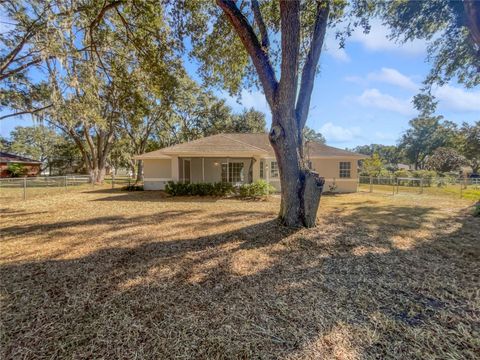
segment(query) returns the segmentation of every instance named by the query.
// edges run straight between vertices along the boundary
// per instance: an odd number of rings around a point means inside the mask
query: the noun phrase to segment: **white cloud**
[[[445,86],[437,88],[433,90],[433,94],[439,102],[439,106],[450,110],[454,110],[464,112],[476,111],[480,111],[480,91],[468,91],[464,89],[455,87],[449,85],[445,85]]]
[[[327,141],[340,142],[345,142],[350,141],[359,136],[361,131],[359,127],[353,127],[345,128],[341,126],[335,125],[333,123],[329,122],[322,126],[319,130],[325,137]]]
[[[367,75],[367,80],[376,81],[398,86],[409,90],[416,91],[418,90],[418,85],[413,82],[411,78],[401,73],[397,70],[392,68],[383,68],[378,72],[372,72]]]
[[[361,28],[357,28],[353,33],[350,39],[350,41],[356,42],[362,44],[363,47],[371,51],[389,51],[401,53],[409,55],[425,55],[426,51],[426,42],[419,40],[412,41],[404,44],[395,42],[395,41],[388,39],[389,29],[378,20],[371,21],[371,28],[369,33],[365,34]]]
[[[350,62],[350,58],[347,53],[345,49],[339,47],[339,42],[331,32],[327,34],[325,40],[324,48],[326,53],[336,59],[342,62]]]
[[[358,76],[347,76],[343,79],[346,81],[358,84],[362,86],[368,86],[369,83],[376,82],[380,82],[389,84],[393,85],[413,91],[418,92],[419,87],[412,79],[412,78],[403,74],[399,71],[395,69],[383,67],[381,70],[375,72],[371,72],[364,77]]]
[[[377,89],[374,88],[365,90],[360,96],[356,97],[356,101],[361,105],[367,107],[371,107],[380,109],[399,113],[405,115],[411,115],[416,114],[412,107],[411,99],[402,99],[386,94],[382,93]]]

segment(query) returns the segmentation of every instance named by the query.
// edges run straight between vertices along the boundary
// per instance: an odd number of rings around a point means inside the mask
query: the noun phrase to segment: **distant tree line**
[[[458,172],[462,166],[470,166],[473,173],[478,173],[480,169],[480,120],[472,124],[464,123],[460,126],[450,121],[444,120],[442,116],[433,116],[424,114],[409,121],[410,126],[402,136],[397,145],[388,145],[374,144],[358,146],[351,150],[371,156],[369,160],[364,161],[363,169],[365,173],[377,175],[382,171],[390,172],[398,170],[398,164],[408,164],[415,170],[430,170],[442,173],[453,172]]]

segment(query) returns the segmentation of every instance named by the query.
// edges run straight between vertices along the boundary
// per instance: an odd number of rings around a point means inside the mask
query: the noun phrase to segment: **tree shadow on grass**
[[[181,236],[182,232],[190,231],[192,214],[185,214],[176,239],[161,239],[152,234],[133,233],[137,245],[98,250],[76,259],[45,260],[4,264],[1,269],[2,286],[3,358],[41,357],[74,358],[200,358],[204,359],[291,358],[424,358],[429,356],[468,358],[474,355],[474,320],[478,313],[474,306],[474,291],[478,278],[478,222],[467,217],[451,220],[448,225],[449,231],[421,237],[434,209],[425,207],[413,209],[406,207],[359,206],[347,215],[332,214],[322,221],[317,229],[292,230],[281,227],[273,217],[257,215],[257,223],[194,238]],[[245,212],[232,213],[216,220],[252,221]],[[197,226],[208,219],[208,213],[195,217]],[[107,223],[113,232],[119,223]],[[34,228],[21,234],[27,237]],[[145,219],[145,228],[153,226]],[[405,234],[416,231],[418,236]],[[64,225],[67,233],[71,225]]]
[[[87,193],[96,194],[103,194],[110,195],[101,198],[97,198],[92,201],[121,201],[144,202],[164,202],[168,203],[173,202],[183,203],[187,202],[210,203],[225,199],[222,197],[198,196],[183,196],[173,197],[168,195],[163,191],[126,191],[118,189],[99,189],[95,190],[84,191]]]

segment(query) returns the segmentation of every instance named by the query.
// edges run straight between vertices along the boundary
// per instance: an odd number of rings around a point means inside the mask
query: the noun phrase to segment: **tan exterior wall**
[[[318,172],[320,176],[325,177],[325,182],[324,191],[330,191],[330,187],[335,182],[337,192],[356,192],[358,180],[358,162],[356,159],[346,158],[326,158],[324,159],[312,159],[312,169]],[[350,162],[351,164],[350,178],[340,178],[340,162]]]
[[[358,160],[349,158],[328,158],[324,159],[312,159],[312,168],[327,180],[323,191],[329,191],[331,185],[335,182],[337,192],[354,192],[357,190],[358,174]],[[227,158],[215,158],[205,157],[203,160],[203,172],[202,169],[202,157],[190,157],[190,165],[191,182],[203,182],[212,183],[221,181],[221,164],[227,162]],[[172,176],[172,163],[170,159],[153,159],[144,161],[145,190],[151,190],[163,189],[166,183]],[[271,158],[269,159],[263,159],[264,163],[264,179],[269,181],[280,192],[280,178],[271,176],[271,164],[275,159]],[[249,169],[252,158],[228,158],[229,162],[244,162],[244,182],[249,182]],[[340,162],[351,162],[350,179],[340,178]],[[255,158],[252,169],[253,181],[260,179],[260,158]],[[179,181],[183,180],[183,158],[179,158],[178,165]]]
[[[358,161],[350,158],[331,158],[329,159],[312,159],[312,169],[318,172],[320,176],[327,178],[331,178],[340,179],[340,162],[351,162],[351,174],[350,179],[357,179],[358,175]]]
[[[171,178],[171,159],[150,159],[148,160],[144,160],[144,178]]]
[[[144,161],[144,190],[164,190],[166,184],[172,176],[171,165],[171,159],[149,159]]]

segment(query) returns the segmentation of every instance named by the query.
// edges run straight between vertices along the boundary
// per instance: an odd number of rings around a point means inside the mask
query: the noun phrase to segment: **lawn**
[[[0,358],[5,359],[93,359],[225,359],[367,359],[372,358],[475,359],[480,348],[479,241],[480,221],[469,214],[472,201],[449,197],[358,193],[322,197],[319,226],[314,229],[286,230],[275,220],[280,201],[274,196],[268,201],[242,201],[233,199],[165,198],[155,192],[126,193],[105,188],[72,192],[15,203],[1,203],[1,327]]]

